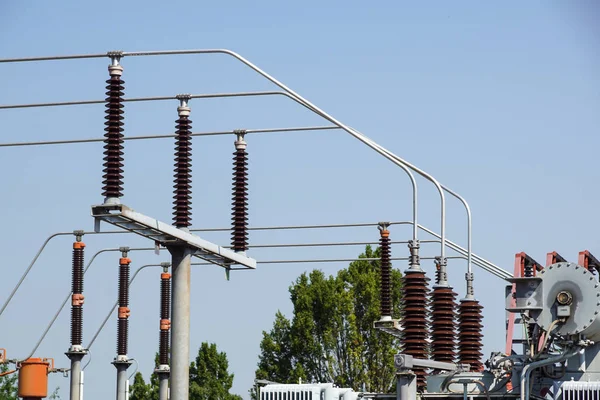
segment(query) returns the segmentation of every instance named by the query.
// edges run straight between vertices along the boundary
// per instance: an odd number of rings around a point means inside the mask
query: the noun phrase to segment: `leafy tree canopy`
[[[400,350],[399,340],[373,329],[373,323],[379,319],[380,291],[379,261],[360,260],[351,263],[348,268],[340,270],[335,276],[327,276],[320,270],[302,274],[289,288],[290,296],[293,306],[293,315],[290,321],[280,312],[276,312],[274,324],[270,332],[263,332],[256,378],[282,383],[315,382],[332,382],[339,386],[372,392],[385,392],[391,389],[394,379],[394,367],[393,358]],[[400,302],[401,272],[392,269],[392,297],[394,318],[399,318]],[[379,258],[380,251],[367,246],[365,252],[358,258]],[[253,387],[250,391],[252,397],[257,398]]]
[[[190,389],[189,396],[190,400],[241,400],[240,396],[229,393],[233,383],[234,374],[229,374],[228,369],[228,362],[226,353],[218,351],[216,344],[210,344],[203,342],[199,350],[195,361],[190,364]],[[141,373],[138,372],[135,376],[133,384],[130,389],[130,400],[158,400],[158,379],[154,373],[150,379],[150,383],[146,384]],[[158,354],[155,359],[155,365],[158,365]]]
[[[17,384],[18,374],[16,373],[0,376],[0,400],[19,400],[17,395],[18,389]],[[9,365],[5,364],[0,364],[0,375],[4,374],[10,371]]]

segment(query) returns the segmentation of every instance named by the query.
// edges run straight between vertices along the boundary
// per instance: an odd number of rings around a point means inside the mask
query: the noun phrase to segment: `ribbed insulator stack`
[[[482,310],[483,308],[477,300],[470,300],[466,299],[460,301],[459,312],[459,362],[465,364],[469,364],[472,371],[479,371],[483,370],[483,364],[481,363],[483,343],[482,342]]]
[[[429,351],[429,347],[427,341],[429,338],[429,326],[427,317],[428,313],[428,297],[429,293],[428,284],[429,279],[423,271],[409,271],[405,272],[403,279],[403,292],[402,305],[403,315],[401,321],[401,325],[403,329],[403,353],[407,354],[420,359],[428,359]],[[425,374],[425,370],[419,368],[415,368],[415,372],[417,376],[417,385],[420,392],[424,391],[426,387]]]
[[[106,81],[107,85],[105,119],[104,161],[103,190],[103,196],[106,198],[120,198],[123,194],[123,124],[123,98],[124,82],[121,78],[123,68],[119,65],[109,65],[110,79]]]
[[[118,319],[117,342],[117,354],[123,356],[128,354],[128,319],[130,315],[130,309],[128,308],[129,302],[129,284],[130,266],[131,260],[126,257],[121,257],[119,263],[119,298]]]
[[[380,223],[380,257],[381,261],[380,270],[381,289],[380,314],[381,317],[391,317],[392,313],[391,286],[391,261],[390,263],[391,253],[389,233],[387,229],[387,225]]]
[[[185,228],[191,226],[191,141],[191,125],[192,121],[189,119],[190,109],[183,100],[182,105],[178,108],[179,118],[176,122],[175,164],[174,175],[174,225],[179,228]]]
[[[246,150],[247,145],[244,139],[244,131],[236,131],[237,137],[235,144],[236,150],[233,154],[233,159],[234,163],[233,170],[232,211],[232,234],[231,241],[233,250],[237,252],[245,252],[248,248],[248,235],[247,231],[248,219],[248,205],[247,201],[248,185],[248,156]]]
[[[447,286],[435,286],[432,293],[432,341],[431,350],[432,358],[436,361],[454,363],[456,356],[456,323],[455,319],[456,313],[456,299],[457,293],[453,292],[452,288]]]
[[[166,272],[161,273],[160,300],[160,326],[159,349],[159,365],[168,365],[169,361],[169,350],[170,328],[171,289],[171,275]]]
[[[84,301],[83,291],[84,285],[84,271],[83,267],[84,261],[84,252],[85,244],[80,241],[73,242],[72,267],[72,298],[71,321],[71,346],[82,346],[83,305]]]

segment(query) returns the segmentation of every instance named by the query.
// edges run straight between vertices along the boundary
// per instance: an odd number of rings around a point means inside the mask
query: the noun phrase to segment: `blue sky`
[[[496,4],[464,2],[426,4],[342,2],[192,2],[176,4],[156,1],[118,3],[5,1],[0,6],[0,55],[6,57],[199,48],[226,48],[237,51],[328,112],[429,173],[467,199],[473,211],[473,250],[511,272],[515,252],[525,251],[543,263],[546,253],[555,250],[573,262],[581,249],[600,253],[595,228],[600,222],[597,206],[599,172],[596,161],[600,120],[600,77],[599,8],[591,2],[520,2]],[[248,136],[251,226],[392,221],[410,220],[410,185],[402,171],[342,131]],[[2,287],[11,289],[45,238],[55,232],[94,228],[89,206],[101,202],[102,145],[98,144],[28,148],[0,148],[3,190],[0,239],[4,245]],[[245,397],[252,382],[262,330],[268,330],[278,308],[290,316],[289,285],[300,273],[316,266],[308,265],[261,265],[256,271],[234,274],[228,283],[217,267],[195,267],[192,279],[192,351],[203,341],[214,342],[228,354],[236,392]],[[126,97],[159,96],[273,89],[267,82],[228,57],[215,55],[124,58]],[[4,327],[0,342],[12,358],[26,355],[70,287],[71,237],[53,240],[0,321]],[[1,65],[0,104],[97,99],[104,98],[107,59]],[[124,203],[167,222],[171,219],[173,141],[165,140],[127,142]],[[283,98],[197,100],[190,102],[194,131],[321,125],[325,122]],[[194,227],[229,227],[232,136],[194,139]],[[88,106],[0,111],[1,142],[100,137],[103,133],[103,106]],[[143,272],[132,287],[130,353],[148,378],[158,341],[158,270]],[[84,343],[90,339],[116,295],[118,254],[100,255],[86,279]],[[114,394],[115,316],[94,345],[86,377],[86,400],[106,399]],[[476,269],[475,291],[485,308],[485,353],[504,348],[504,282]],[[177,103],[168,102],[126,104],[126,135],[165,134],[173,132]],[[377,241],[377,229],[360,228],[335,231],[295,231],[251,233],[252,244],[330,241]],[[69,316],[64,312],[35,356],[55,358],[58,367],[68,366]],[[286,250],[254,250],[250,254],[258,259],[355,257],[361,248],[321,248]],[[420,178],[420,223],[438,230],[440,201],[432,185]],[[127,235],[85,237],[88,260],[98,249],[120,246],[147,247],[148,241]],[[448,238],[466,245],[465,213],[460,205],[448,200]],[[169,260],[168,253],[132,252],[133,267]],[[449,262],[450,281],[463,296],[465,262]],[[393,240],[409,240],[409,228],[392,227]],[[50,387],[60,386],[65,399],[69,380],[52,375]],[[206,234],[206,239],[228,245],[228,234]],[[423,245],[422,256],[437,256],[438,247]],[[345,264],[319,265],[326,273],[334,273]],[[396,246],[393,256],[406,256],[405,246]],[[393,266],[405,270],[405,262]]]

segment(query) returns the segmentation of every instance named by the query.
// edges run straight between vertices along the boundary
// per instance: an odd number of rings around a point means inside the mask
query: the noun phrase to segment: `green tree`
[[[18,393],[17,380],[17,373],[2,375],[10,371],[9,365],[5,364],[0,364],[0,382],[0,400],[18,400],[17,391]]]
[[[210,344],[203,342],[199,350],[195,361],[190,364],[190,400],[241,400],[240,396],[229,393],[233,383],[234,375],[228,373],[228,362],[226,353],[218,351],[216,344]],[[139,371],[135,376],[133,384],[130,389],[130,400],[158,400],[158,379],[155,374],[152,375],[148,384],[144,380],[142,375]],[[158,353],[155,359],[155,366],[158,366]]]
[[[256,378],[283,383],[296,383],[300,380],[307,382],[332,382],[339,386],[362,390],[373,392],[385,392],[391,389],[395,375],[393,360],[394,355],[400,351],[399,340],[373,329],[373,322],[379,319],[380,292],[379,261],[360,260],[351,263],[348,268],[340,270],[335,276],[326,276],[321,270],[314,270],[308,274],[304,273],[290,286],[290,296],[293,306],[293,316],[290,322],[280,311],[276,313],[274,324],[270,332],[263,332]],[[393,317],[400,318],[401,273],[397,270],[392,270],[392,298],[394,306]],[[380,252],[369,247],[358,258],[379,258]],[[253,387],[250,391],[252,397],[257,398]]]
[[[134,381],[130,388],[130,400],[158,400],[158,385],[153,385],[152,382],[146,384],[142,375],[141,372],[137,372],[134,377]]]
[[[233,383],[234,375],[228,373],[228,362],[226,354],[217,350],[216,344],[210,344],[203,342],[199,350],[195,361],[190,365],[190,399],[195,400],[241,400],[240,396],[228,393]]]
[[[61,398],[59,394],[60,387],[56,387],[52,394],[49,395],[48,399],[53,400],[61,400]]]

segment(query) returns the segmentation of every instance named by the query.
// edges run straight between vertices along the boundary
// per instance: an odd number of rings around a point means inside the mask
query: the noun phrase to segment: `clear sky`
[[[106,52],[203,48],[226,48],[237,51],[330,113],[433,175],[469,200],[473,213],[473,250],[511,272],[515,253],[524,250],[543,263],[546,253],[555,250],[573,262],[584,248],[600,254],[596,227],[600,224],[597,154],[600,129],[600,9],[591,2],[446,2],[411,5],[400,2],[199,2],[125,1],[116,3],[71,1],[53,2],[7,0],[0,2],[0,58]],[[392,221],[410,220],[411,190],[403,171],[343,132],[249,135],[251,226]],[[101,203],[102,144],[79,145],[0,149],[1,185],[2,303],[46,237],[54,232],[93,228],[89,205]],[[302,272],[317,266],[330,274],[345,266],[341,264],[259,265],[256,271],[235,273],[228,283],[218,267],[195,267],[192,278],[192,352],[204,341],[214,342],[228,354],[236,392],[245,398],[252,383],[262,331],[269,329],[278,308],[290,317],[289,284]],[[126,98],[273,89],[271,85],[227,56],[215,55],[123,59]],[[7,347],[9,357],[25,357],[70,288],[71,237],[53,240],[1,319],[0,347]],[[0,104],[103,99],[108,59],[0,65]],[[166,222],[171,221],[173,140],[127,142],[124,203]],[[325,122],[283,98],[196,100],[191,102],[194,131],[320,125]],[[194,139],[193,227],[227,227],[230,223],[230,202],[232,135]],[[103,133],[103,106],[88,106],[0,111],[1,142],[100,137]],[[147,379],[158,344],[158,270],[143,272],[131,288],[130,353]],[[85,280],[84,343],[88,342],[116,295],[118,253],[100,255]],[[91,361],[86,370],[86,400],[110,399],[114,392],[115,315],[92,348]],[[475,293],[485,307],[485,353],[504,349],[504,281],[476,269]],[[176,101],[126,104],[126,135],[165,134],[174,132]],[[251,243],[295,243],[323,241],[377,241],[376,228],[252,233]],[[69,312],[64,312],[35,356],[55,358],[58,367],[68,366]],[[357,256],[361,248],[332,248],[250,251],[258,260]],[[421,224],[439,230],[439,199],[432,185],[419,178]],[[86,236],[87,258],[100,249],[120,246],[147,247],[149,241],[129,235]],[[466,246],[465,212],[458,203],[448,200],[448,238]],[[169,260],[168,253],[132,252],[133,267]],[[449,262],[450,281],[463,297],[465,262]],[[49,383],[67,397],[68,379],[54,375]],[[390,231],[394,240],[410,239],[410,228],[397,226]],[[204,235],[219,244],[229,243],[229,234]],[[438,246],[423,245],[422,256],[438,256]],[[406,247],[393,247],[393,256],[406,256]],[[397,262],[393,267],[406,270],[406,262]],[[431,274],[432,262],[423,263]]]

